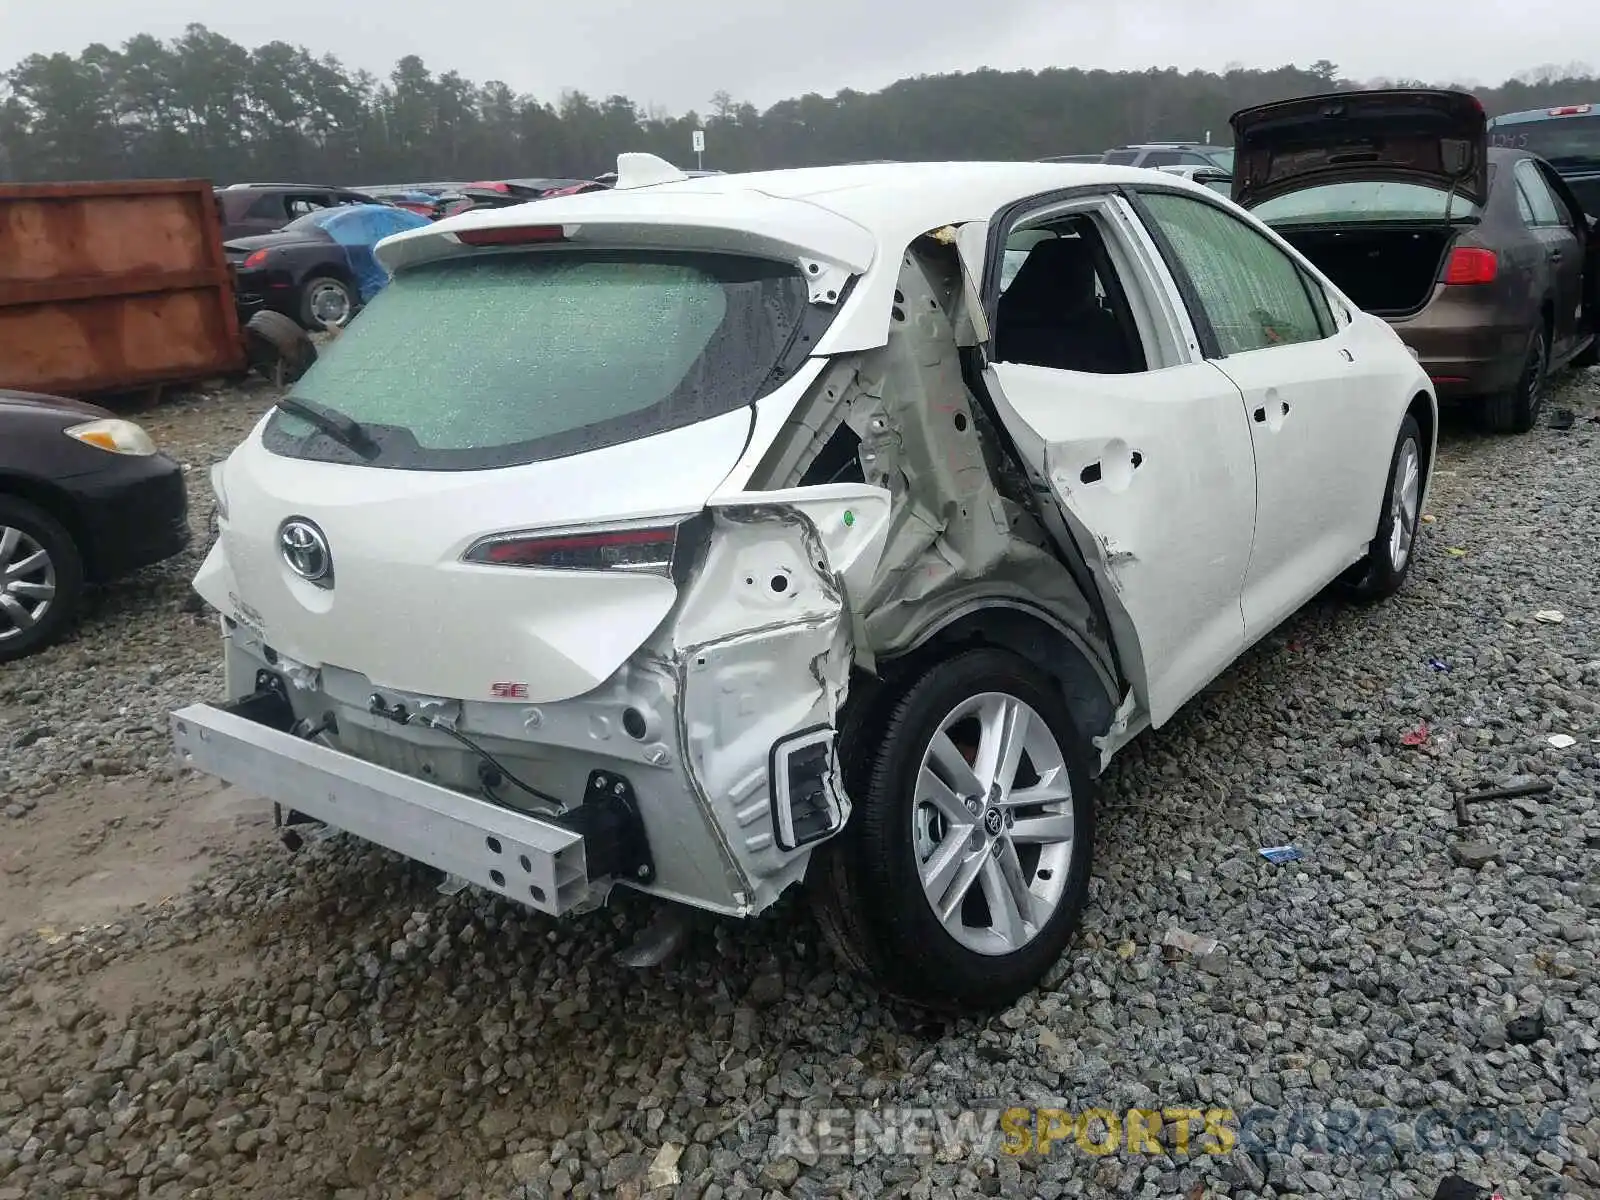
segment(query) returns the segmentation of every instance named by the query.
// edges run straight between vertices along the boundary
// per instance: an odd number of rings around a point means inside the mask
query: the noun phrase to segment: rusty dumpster
[[[223,251],[212,183],[205,180],[139,180],[135,181],[0,185],[0,387],[72,396],[132,390],[237,372],[246,367],[230,273]]]

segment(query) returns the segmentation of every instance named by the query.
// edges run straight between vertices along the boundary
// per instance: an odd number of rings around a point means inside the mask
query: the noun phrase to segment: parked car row
[[[364,228],[384,290],[345,297],[367,307],[213,475],[218,531],[194,587],[221,614],[229,698],[173,714],[183,760],[277,804],[286,828],[324,821],[551,915],[580,912],[625,886],[674,904],[751,917],[803,885],[843,959],[921,1004],[990,1009],[1034,985],[1071,938],[1088,894],[1096,775],[1140,732],[1161,727],[1241,654],[1331,583],[1366,603],[1401,589],[1413,562],[1436,457],[1439,396],[1458,390],[1504,428],[1527,428],[1549,369],[1594,356],[1596,233],[1546,159],[1490,143],[1482,107],[1461,92],[1383,91],[1296,99],[1236,113],[1232,201],[1190,177],[1210,164],[880,163],[698,180],[649,155],[623,155],[615,184],[434,219],[393,206],[354,204],[306,215],[247,251],[266,272],[247,294],[287,293],[350,249],[336,227],[386,214],[401,232]],[[0,505],[0,655],[28,653],[64,627],[76,588],[180,545],[183,486],[136,426],[70,403],[8,397],[0,478],[22,476]]]
[[[246,321],[260,311],[278,312],[309,331],[344,326],[386,281],[371,252],[379,239],[408,228],[476,209],[497,208],[538,199],[605,189],[609,183],[567,178],[524,178],[470,183],[425,183],[344,189],[293,184],[239,183],[216,189],[226,256],[236,273],[239,316]]]

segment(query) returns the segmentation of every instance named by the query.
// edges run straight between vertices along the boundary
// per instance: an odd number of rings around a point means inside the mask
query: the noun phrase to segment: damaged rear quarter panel
[[[833,727],[845,696],[855,643],[848,596],[864,589],[872,578],[888,531],[889,493],[884,489],[863,485],[839,484],[712,499],[713,524],[706,553],[671,623],[671,657],[679,677],[681,738],[693,783],[728,856],[749,883],[752,892],[742,901],[750,912],[765,908],[803,874],[809,848],[784,852],[775,839],[770,772],[773,744],[794,733],[820,726]],[[834,761],[833,788],[846,819],[849,811]]]

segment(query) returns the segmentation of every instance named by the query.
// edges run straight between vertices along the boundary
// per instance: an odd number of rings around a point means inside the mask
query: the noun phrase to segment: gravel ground
[[[1599,690],[1600,372],[1562,381],[1549,406],[1576,412],[1574,427],[1497,440],[1449,429],[1419,562],[1402,596],[1367,612],[1318,601],[1257,649],[1162,733],[1142,739],[1110,773],[1087,926],[1051,985],[991,1021],[941,1025],[887,1007],[835,965],[803,910],[744,925],[707,921],[666,969],[632,973],[611,959],[646,914],[636,902],[565,926],[472,893],[440,897],[428,872],[338,838],[289,857],[271,838],[259,811],[169,767],[165,711],[221,689],[214,625],[185,599],[199,551],[98,597],[77,637],[0,679],[0,1009],[0,1200],[95,1196],[507,1198],[553,1194],[682,1197],[1007,1195],[1428,1197],[1451,1171],[1515,1196],[1600,1194],[1600,928]],[[1255,1133],[1230,1154],[1088,1154],[1070,1144],[1019,1158],[987,1148],[920,1156],[884,1150],[824,1157],[775,1141],[779,1107],[836,1108],[1232,1108]],[[190,469],[197,530],[210,514],[204,468],[244,434],[271,397],[262,389],[181,397],[139,417]],[[1474,1110],[1534,1127],[1533,1142],[1480,1134],[1477,1146],[1414,1126],[1421,1115]],[[1522,775],[1551,781],[1552,794],[1474,805],[1458,831],[1454,797]],[[1273,866],[1256,848],[1296,843],[1304,860]],[[1171,929],[1216,940],[1186,952],[1161,945]],[[1395,1127],[1387,1152],[1371,1134],[1378,1120]],[[1365,1140],[1333,1135],[1357,1121]]]

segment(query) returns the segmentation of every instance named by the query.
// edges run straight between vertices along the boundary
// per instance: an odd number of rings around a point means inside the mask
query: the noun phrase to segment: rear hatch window
[[[581,453],[675,429],[746,406],[781,384],[802,363],[835,310],[810,304],[807,282],[793,265],[741,255],[561,249],[456,257],[401,271],[295,385],[289,396],[359,425],[365,441],[360,452],[300,416],[275,409],[262,434],[266,449],[283,456],[414,470],[477,470],[531,463]]]
[[[1262,201],[1251,211],[1258,219],[1275,226],[1295,224],[1401,222],[1475,219],[1482,215],[1478,207],[1465,197],[1425,184],[1396,181],[1344,181],[1312,186]]]

